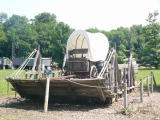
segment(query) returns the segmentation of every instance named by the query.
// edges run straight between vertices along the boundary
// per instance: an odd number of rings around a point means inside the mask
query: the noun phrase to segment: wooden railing
[[[155,76],[154,75],[152,71],[150,74],[145,77],[141,79],[140,80],[139,84],[136,86],[140,86],[140,102],[144,102],[143,101],[144,88],[146,85],[147,91],[147,95],[150,96],[151,92],[152,94],[154,90],[154,86],[156,86]],[[124,83],[124,89],[123,87],[124,91],[124,101],[123,106],[124,110],[124,114],[127,114],[128,109],[128,105],[127,90],[127,83]],[[144,83],[145,82],[148,84],[144,85]]]
[[[151,73],[142,79],[140,79],[140,101],[143,102],[143,98],[144,88],[144,82],[148,83],[146,84],[147,86],[147,95],[150,96],[150,93],[153,93],[154,86],[155,84],[156,87],[156,83],[155,78],[153,72],[151,72]],[[154,84],[154,85],[153,85],[153,84]]]

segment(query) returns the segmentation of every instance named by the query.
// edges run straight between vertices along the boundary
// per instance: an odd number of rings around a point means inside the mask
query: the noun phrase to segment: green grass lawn
[[[5,78],[10,75],[15,71],[13,70],[0,70],[0,96],[3,96],[9,94],[13,94],[14,92],[9,89],[8,91],[8,87],[11,88],[11,85],[7,82],[6,82]]]
[[[136,74],[136,79],[139,83],[140,79],[141,79],[148,75],[152,72],[154,73],[152,74],[154,74],[157,85],[158,86],[160,86],[160,70],[158,70],[152,69],[154,70],[150,69],[151,70],[147,69],[140,69],[138,72],[138,74]]]

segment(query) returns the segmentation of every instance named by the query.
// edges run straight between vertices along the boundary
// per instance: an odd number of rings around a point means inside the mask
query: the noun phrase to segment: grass
[[[5,78],[10,75],[15,71],[13,70],[0,70],[0,96],[3,96],[9,94],[13,94],[14,92],[10,90],[11,86],[5,79]],[[9,88],[9,89],[8,90],[8,88]]]
[[[154,74],[157,85],[158,86],[160,86],[160,70],[150,69],[139,69],[137,76],[136,74],[136,79],[138,83],[140,80],[141,79],[148,75],[152,72],[154,73],[152,74]]]

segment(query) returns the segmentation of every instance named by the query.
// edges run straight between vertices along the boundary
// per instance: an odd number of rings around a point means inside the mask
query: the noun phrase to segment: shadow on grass
[[[139,68],[139,70],[160,70],[160,69],[150,68]]]
[[[154,85],[153,92],[160,92],[160,86],[159,85],[155,87]],[[143,86],[144,92],[147,92],[147,85],[145,85]],[[140,89],[140,88],[139,87],[139,89]],[[151,91],[150,90],[150,92],[151,92]]]
[[[156,92],[160,92],[160,85],[159,85],[155,87],[154,88],[155,93]]]
[[[26,110],[32,110],[39,111],[43,112],[43,103],[41,102],[37,102],[33,101],[20,98],[7,98],[5,102],[1,104],[0,103],[0,107],[9,108],[21,109]],[[76,104],[59,104],[57,103],[53,104],[49,103],[49,106],[48,111],[84,111],[84,112],[99,108],[104,109],[108,107],[109,107],[110,104],[82,104],[84,105]]]

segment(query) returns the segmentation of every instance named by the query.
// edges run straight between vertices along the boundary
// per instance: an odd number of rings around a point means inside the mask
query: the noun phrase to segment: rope
[[[28,60],[21,70],[21,72],[20,70],[18,75],[17,73],[17,76],[21,74],[22,73],[22,69],[23,71],[24,69],[30,61],[30,59],[28,59]],[[33,56],[32,55],[32,57],[33,57]]]
[[[35,50],[34,50],[22,64],[13,74],[17,74],[20,70],[25,64],[28,59],[29,58],[30,58],[31,55],[34,54]]]
[[[15,74],[16,78],[19,74],[20,76],[20,74],[25,67],[26,67],[30,60],[30,58],[32,58],[35,52],[33,54],[25,60],[25,64],[20,68],[22,69],[18,69],[20,70]]]
[[[30,60],[28,59],[27,58],[25,63],[21,68],[21,70],[20,68],[18,72],[17,70],[17,74],[16,72],[15,77],[16,77],[20,74],[24,67],[25,66],[27,65]]]
[[[30,58],[34,55],[37,50],[35,49],[28,57],[22,64],[11,76],[17,76],[20,71],[21,71],[23,67],[24,70],[24,66],[26,66],[29,62],[30,61],[29,58]]]

